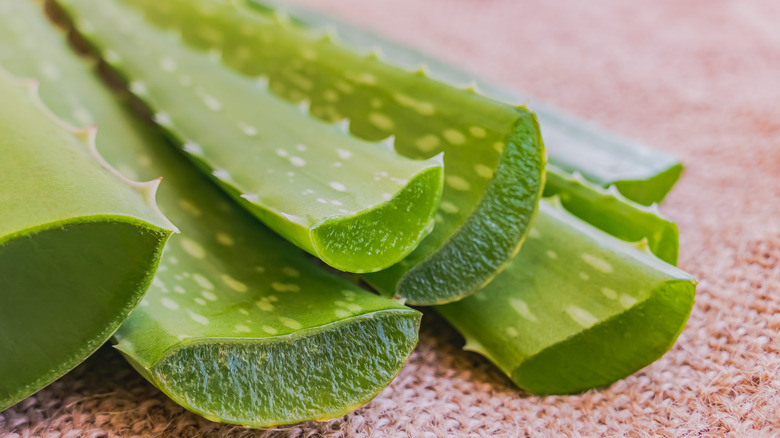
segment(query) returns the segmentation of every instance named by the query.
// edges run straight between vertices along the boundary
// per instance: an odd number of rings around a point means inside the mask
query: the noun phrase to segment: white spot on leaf
[[[162,298],[161,301],[162,305],[166,308],[170,309],[171,310],[177,310],[179,307],[178,303],[168,298]]]
[[[204,316],[193,312],[192,311],[188,311],[190,318],[194,321],[198,323],[203,325],[207,325],[209,324],[209,320]]]
[[[570,305],[565,309],[568,315],[576,322],[583,327],[587,328],[592,326],[598,322],[597,318],[587,311],[579,307],[574,305]]]
[[[464,134],[459,131],[452,129],[448,129],[443,132],[443,137],[449,142],[455,145],[460,145],[465,143],[467,139]]]
[[[467,191],[471,188],[469,182],[465,179],[459,176],[455,175],[447,175],[446,178],[446,183],[452,188],[456,190],[463,191]]]
[[[537,321],[536,317],[531,311],[528,305],[522,299],[513,298],[509,300],[510,306],[521,316],[526,319],[532,321]]]
[[[209,290],[213,290],[214,286],[207,278],[200,274],[196,273],[192,275],[192,279],[202,288]]]
[[[343,184],[339,182],[331,182],[329,185],[335,190],[343,192],[347,190],[346,186]]]
[[[224,273],[221,277],[222,281],[229,287],[234,290],[242,293],[247,291],[248,287],[242,282]]]
[[[607,261],[601,258],[587,253],[581,254],[581,259],[591,266],[595,269],[602,272],[607,273],[613,272],[613,268],[611,264]]]
[[[206,253],[202,246],[196,242],[186,237],[181,236],[180,243],[185,252],[194,258],[201,259],[205,258]]]

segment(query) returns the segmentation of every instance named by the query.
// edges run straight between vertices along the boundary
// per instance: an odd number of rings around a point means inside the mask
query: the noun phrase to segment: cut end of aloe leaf
[[[517,120],[511,132],[502,144],[502,152],[495,170],[490,170],[490,179],[479,202],[460,228],[440,245],[437,249],[413,265],[407,260],[389,269],[368,276],[368,282],[382,290],[395,290],[395,297],[415,305],[437,305],[456,301],[475,293],[497,276],[523,243],[537,212],[537,201],[544,185],[545,174],[544,149],[535,116],[524,110],[517,110],[523,113]],[[453,203],[443,204],[440,214],[453,214]],[[421,252],[430,251],[424,240]]]
[[[411,310],[385,310],[355,317],[333,324],[295,332],[289,335],[259,339],[244,338],[186,339],[180,346],[172,348],[155,364],[140,371],[176,402],[209,419],[251,427],[265,427],[311,420],[324,421],[341,417],[366,403],[387,386],[398,373],[416,345],[420,314]],[[135,361],[135,367],[144,368]],[[116,346],[122,350],[121,342]]]
[[[94,151],[94,129],[77,130],[57,118],[38,99],[36,86],[20,88],[17,80],[4,70],[0,70],[0,184],[0,340],[0,410],[36,392],[80,363],[110,336],[140,300],[152,280],[164,244],[174,228],[154,205],[154,184],[135,183],[121,177]]]
[[[661,357],[671,348],[687,322],[694,301],[695,283],[690,281],[670,281],[653,290],[647,300],[637,304],[624,312],[543,351],[523,363],[511,373],[511,378],[521,388],[531,393],[541,395],[578,393],[590,389],[604,387],[647,366]]]
[[[330,266],[348,272],[375,272],[393,265],[414,250],[433,227],[433,217],[439,206],[444,172],[442,166],[434,166],[424,170],[417,175],[387,202],[378,206],[345,218],[341,217],[325,220],[312,228],[311,238],[317,256]]]
[[[683,165],[678,163],[665,170],[647,179],[641,180],[630,180],[616,181],[614,184],[623,195],[630,199],[643,205],[650,205],[654,203],[658,203],[662,201],[681,176],[683,169]]]
[[[533,394],[567,394],[605,386],[625,377],[658,359],[671,348],[685,325],[692,308],[696,282],[690,275],[658,259],[647,250],[609,235],[577,219],[558,205],[544,201],[528,240],[507,269],[483,290],[464,300],[436,308],[440,313],[465,336],[467,349],[479,353],[492,361],[520,387]]]
[[[52,382],[80,363],[107,339],[137,304],[151,281],[168,231],[156,231],[136,224],[103,218],[92,218],[92,220],[73,224],[56,224],[51,228],[0,244],[0,317],[0,333],[11,334],[0,339],[0,411],[23,399]]]

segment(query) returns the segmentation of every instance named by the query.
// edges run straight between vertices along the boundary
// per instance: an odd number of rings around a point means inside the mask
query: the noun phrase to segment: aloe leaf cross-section
[[[310,113],[320,119],[347,124],[352,134],[370,142],[394,135],[396,152],[410,158],[425,160],[444,152],[445,184],[434,230],[409,256],[391,268],[364,277],[383,294],[396,296],[414,304],[427,305],[454,301],[477,290],[497,274],[521,244],[534,215],[543,184],[545,153],[535,116],[524,108],[499,103],[465,87],[460,89],[432,79],[423,71],[409,71],[385,63],[377,56],[363,55],[338,44],[335,36],[309,31],[274,15],[262,14],[240,2],[216,2],[208,0],[158,2],[142,0],[129,0],[124,2],[143,12],[149,21],[178,32],[183,43],[214,53],[224,64],[248,77],[268,81],[271,92],[293,102],[308,102]]]
[[[255,427],[266,427],[308,420],[322,421],[337,418],[362,406],[383,389],[398,373],[416,345],[420,313],[357,287],[350,281],[318,267],[310,257],[259,223],[162,140],[157,131],[131,113],[90,70],[91,64],[79,60],[33,2],[16,0],[0,5],[0,40],[11,42],[0,53],[0,64],[20,75],[41,77],[41,97],[55,113],[70,121],[89,118],[103,127],[97,146],[107,160],[129,176],[163,175],[166,179],[157,196],[160,207],[182,231],[170,240],[146,297],[115,334],[116,346],[140,373],[179,404],[211,420]]]
[[[692,308],[696,281],[691,276],[653,256],[644,242],[633,244],[615,238],[579,220],[562,208],[553,198],[552,205],[546,200],[541,203],[539,215],[528,240],[508,268],[483,290],[465,300],[435,308],[466,338],[466,349],[479,353],[493,362],[521,388],[533,394],[567,394],[605,386],[627,376],[653,362],[670,349],[684,327]]]
[[[78,130],[56,119],[38,100],[35,82],[21,82],[0,67],[0,241],[0,411],[41,389],[77,365],[107,340],[142,297],[153,277],[164,245],[174,228],[156,208],[154,194],[159,181],[136,183],[122,178],[94,152],[94,128]]]
[[[414,250],[432,228],[443,185],[442,157],[437,155],[420,160],[399,156],[392,148],[392,140],[378,146],[352,136],[337,124],[324,122],[311,116],[306,106],[293,105],[267,91],[267,81],[247,78],[223,66],[205,51],[198,51],[182,43],[178,35],[153,26],[135,11],[114,2],[74,2],[66,2],[75,17],[75,29],[95,47],[105,62],[128,82],[130,91],[153,111],[155,120],[198,166],[262,221],[290,241],[337,269],[357,273],[378,271],[394,264]]]
[[[321,13],[278,0],[249,0],[248,4],[264,14],[276,15],[303,27],[320,30],[330,29],[338,33],[340,41],[354,50],[365,52],[380,52],[386,62],[410,68],[424,66],[433,77],[452,84],[471,82],[484,94],[498,100],[508,102],[527,102],[539,119],[551,163],[568,173],[580,173],[589,181],[606,188],[613,185],[626,197],[643,205],[649,205],[660,202],[672,188],[682,173],[683,166],[676,158],[669,154],[649,147],[639,142],[622,137],[552,106],[538,101],[503,85],[477,77],[472,73],[454,67],[432,56],[395,43],[373,33]],[[553,186],[558,182],[551,179],[546,185]],[[236,51],[247,52],[242,47]]]

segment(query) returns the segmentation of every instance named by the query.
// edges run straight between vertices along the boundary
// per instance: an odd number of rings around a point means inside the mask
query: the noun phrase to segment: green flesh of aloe
[[[411,159],[426,159],[444,152],[445,184],[435,228],[412,254],[394,267],[363,277],[382,293],[422,305],[450,302],[474,292],[496,275],[520,246],[535,213],[543,183],[544,151],[535,117],[528,110],[498,103],[470,90],[461,90],[433,80],[423,72],[413,73],[386,64],[376,57],[359,55],[334,44],[327,36],[320,38],[241,6],[240,2],[225,3],[206,0],[164,2],[135,0],[126,2],[145,12],[147,20],[180,33],[183,43],[220,55],[222,63],[247,76],[268,78],[270,91],[292,102],[308,102],[311,114],[327,121],[345,121],[353,134],[369,142],[395,135],[395,151]],[[87,8],[79,8],[80,15],[87,16]],[[143,33],[154,32],[147,25]]]
[[[21,82],[0,68],[0,236],[0,411],[41,389],[77,365],[108,339],[143,296],[157,267],[164,244],[174,228],[156,209],[153,196],[158,182],[136,183],[118,177],[91,149],[94,129],[77,131],[57,120],[39,103],[34,86],[29,81],[25,91]]]
[[[75,1],[68,4],[79,13],[75,26],[95,47],[106,62],[129,82],[130,91],[155,113],[155,119],[203,171],[207,172],[232,196],[270,227],[290,241],[336,268],[348,272],[374,272],[393,265],[410,253],[431,230],[443,185],[442,159],[440,155],[417,161],[403,157],[392,151],[392,138],[385,147],[377,147],[348,134],[343,126],[325,123],[310,116],[306,104],[299,108],[271,94],[265,81],[244,77],[226,68],[202,51],[196,51],[182,44],[178,36],[149,25],[135,12],[107,2],[85,8],[82,3]]]
[[[285,17],[299,27],[337,32],[339,41],[358,52],[381,52],[387,62],[409,69],[425,67],[427,73],[433,77],[453,85],[471,83],[485,95],[501,101],[520,102],[532,101],[531,108],[538,117],[549,156],[550,163],[567,172],[581,174],[590,181],[603,187],[614,186],[627,198],[644,205],[660,202],[679,178],[683,169],[681,163],[671,155],[655,150],[635,141],[622,138],[546,104],[542,104],[506,87],[482,80],[476,80],[473,74],[457,69],[430,56],[392,42],[372,33],[315,12],[276,0],[248,0],[248,4],[268,16],[274,15]],[[556,182],[553,177],[549,177],[545,187],[556,187]],[[557,173],[554,169],[548,169],[548,173]]]
[[[172,237],[145,298],[116,333],[116,346],[142,375],[181,405],[212,420],[257,427],[340,417],[364,404],[385,387],[400,370],[416,344],[420,314],[393,301],[368,293],[347,280],[317,267],[309,257],[266,228],[227,197],[109,93],[86,65],[68,50],[63,39],[31,1],[19,0],[0,3],[0,63],[15,73],[42,79],[41,98],[61,117],[82,123],[91,120],[102,128],[97,144],[106,159],[127,175],[166,177],[157,196],[162,210],[180,227],[181,235]],[[61,343],[65,337],[58,337],[50,342]]]
[[[642,243],[634,246],[581,222],[558,205],[551,205],[544,201],[528,240],[506,270],[481,292],[459,302],[437,307],[438,311],[465,336],[467,349],[479,353],[491,360],[521,388],[533,394],[567,394],[604,386],[624,377],[653,362],[669,350],[684,327],[692,308],[696,281],[691,276],[653,256]]]

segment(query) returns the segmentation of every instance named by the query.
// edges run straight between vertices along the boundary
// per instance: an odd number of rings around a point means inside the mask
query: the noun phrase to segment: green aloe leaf
[[[645,239],[651,252],[665,262],[676,266],[679,246],[678,231],[676,224],[662,216],[657,204],[647,207],[635,203],[622,196],[614,185],[606,190],[585,180],[579,173],[571,175],[553,165],[548,165],[548,183],[543,194],[547,197],[557,196],[566,210],[588,223],[622,240],[630,242],[638,242]]]
[[[0,64],[21,75],[40,77],[42,99],[61,117],[74,121],[89,119],[102,127],[97,146],[109,162],[128,175],[166,177],[157,197],[162,210],[177,223],[182,233],[171,239],[146,297],[116,333],[116,346],[147,379],[183,406],[210,419],[255,427],[337,418],[363,405],[382,389],[397,375],[416,344],[420,313],[392,301],[364,291],[346,279],[323,270],[302,252],[263,226],[216,187],[106,90],[87,64],[76,57],[32,1],[18,0],[0,3]],[[63,336],[38,344],[57,347]],[[77,312],[84,320],[95,317]],[[82,299],[78,307],[91,307]]]
[[[94,128],[77,130],[56,119],[38,100],[36,83],[29,81],[24,85],[0,67],[0,237],[0,397],[0,411],[41,389],[80,363],[109,338],[142,297],[154,275],[164,245],[174,228],[156,208],[154,194],[159,181],[136,183],[120,177],[94,151]]]
[[[469,345],[493,359],[522,386],[530,391],[544,393],[572,392],[610,383],[631,373],[656,359],[672,345],[689,314],[694,285],[688,276],[625,243],[610,237],[561,212],[543,210],[534,237],[542,228],[545,235],[564,236],[556,240],[529,241],[509,268],[483,291],[461,302],[444,306],[442,311],[469,340]],[[370,90],[361,89],[359,80],[350,80],[350,71],[369,71],[375,79],[388,77],[393,70],[372,56],[362,57],[334,45],[330,39],[319,40],[286,21],[283,15],[264,20],[241,10],[202,1],[189,8],[132,0],[146,8],[148,16],[163,25],[181,28],[182,38],[202,48],[221,49],[223,61],[246,74],[264,74],[269,75],[272,89],[292,100],[313,96],[315,91],[302,90],[295,84],[294,75],[306,75],[306,65],[317,65],[318,86],[313,88],[323,94],[319,104],[312,99],[312,112],[326,119],[332,112],[352,119],[352,131],[368,138],[371,132],[355,128],[355,117],[381,95],[376,89],[386,82],[382,79]],[[672,262],[676,260],[678,242],[675,224],[657,216],[654,211],[629,202],[613,190],[605,190],[553,166],[548,172],[548,194],[559,194],[567,208],[593,224],[624,239],[640,241],[644,237],[658,254]],[[422,87],[398,87],[404,90],[403,103],[392,114],[402,114],[393,132],[399,140],[413,137],[420,102],[426,102],[428,97]],[[610,369],[596,370],[594,363],[588,363],[578,372],[567,373],[566,366],[576,366],[590,350],[599,348],[605,363],[616,362]],[[634,283],[595,270],[587,263],[613,259]],[[523,305],[541,308],[536,325],[522,325]],[[519,366],[518,351],[527,353],[522,359],[532,357],[538,369],[527,371],[531,365]],[[620,331],[624,320],[628,321],[627,338],[610,336],[610,330]],[[539,350],[529,351],[523,339],[536,339]],[[344,83],[356,86],[354,93],[345,93],[336,86]],[[595,324],[592,331],[574,321],[572,317]],[[660,279],[675,285],[669,298]],[[547,330],[562,336],[539,337],[536,332]],[[656,313],[645,313],[648,309],[668,316],[653,323]],[[654,282],[659,288],[644,290],[638,286]],[[564,305],[572,295],[583,303]],[[594,257],[583,260],[579,254],[586,250]],[[555,346],[571,336],[571,340],[562,349]],[[226,34],[227,23],[233,23],[234,32]],[[570,267],[582,267],[582,272],[569,272]],[[496,320],[503,325],[497,327],[485,323]],[[540,370],[549,370],[547,375],[532,375]],[[182,27],[187,23],[199,22],[200,26]],[[604,331],[603,339],[592,335]],[[338,100],[328,90],[335,90]],[[455,316],[447,315],[452,307]]]
[[[543,212],[534,231],[567,238],[527,242],[531,249],[521,248],[519,259],[483,291],[464,301],[442,307],[446,317],[450,308],[458,309],[455,317],[447,316],[467,338],[472,348],[490,357],[520,385],[530,391],[541,393],[573,392],[610,383],[631,373],[655,360],[672,345],[690,313],[694,283],[690,277],[626,243],[615,239],[562,212],[557,216],[553,212]],[[334,46],[330,40],[321,41],[292,28],[282,17],[265,20],[231,7],[201,2],[191,8],[143,4],[149,16],[161,24],[174,27],[183,22],[197,22],[201,25],[181,29],[183,39],[202,48],[221,48],[223,61],[248,74],[269,74],[272,89],[292,100],[311,96],[294,87],[291,75],[306,73],[305,64],[293,65],[298,58],[289,54],[311,50],[304,58],[318,63],[317,76],[323,76],[329,71],[343,83],[351,84],[348,73],[339,72],[338,65],[347,65],[346,58],[371,72],[375,78],[387,76],[387,71],[374,66],[376,58],[356,56]],[[546,191],[559,194],[567,208],[593,224],[624,239],[646,240],[665,260],[676,262],[677,244],[676,225],[656,215],[654,208],[644,208],[626,200],[612,189],[606,190],[554,166],[548,173],[550,183]],[[356,108],[365,107],[378,93],[369,91],[341,94],[334,104],[335,111],[352,119],[353,132],[367,136],[354,128]],[[415,104],[397,111],[408,116],[396,125],[394,133],[399,140],[410,136],[415,130]],[[581,371],[568,373],[565,363],[575,367],[594,348],[602,353],[602,362],[614,364],[601,370],[596,369],[597,363],[586,363]],[[612,276],[602,272],[586,272],[590,262],[608,271],[599,261],[612,260],[628,272],[627,277]],[[541,307],[537,325],[522,325],[523,306]],[[404,103],[424,102],[425,89],[406,87]],[[526,338],[538,340],[539,351],[529,351],[522,341]],[[563,337],[539,337],[534,333],[548,328]],[[236,31],[225,36],[226,23],[233,23]],[[484,322],[495,319],[503,324],[499,329]],[[574,295],[583,303],[563,305]],[[581,272],[568,272],[569,267],[583,267]],[[626,338],[611,336],[626,329]],[[323,107],[312,100],[312,112]],[[586,249],[591,258],[578,258]],[[385,272],[366,277],[374,281]],[[249,45],[247,35],[258,35]],[[646,284],[654,287],[645,290],[639,286]],[[568,343],[558,349],[558,344],[567,339]],[[634,279],[635,283],[625,283],[624,278]],[[667,295],[665,284],[673,284]],[[517,323],[507,329],[508,321]],[[564,252],[560,262],[555,257]]]
[[[77,16],[75,24],[108,64],[129,82],[130,91],[155,112],[155,121],[164,128],[202,170],[208,173],[232,196],[270,227],[298,246],[338,269],[350,272],[373,272],[391,266],[410,253],[431,230],[443,187],[442,157],[438,155],[420,161],[403,157],[392,151],[392,138],[385,147],[377,147],[348,134],[343,126],[325,123],[310,116],[307,106],[297,107],[268,92],[267,81],[246,78],[215,62],[208,54],[183,45],[177,35],[153,27],[135,12],[107,2],[83,7],[85,3],[74,1],[68,5]]]
[[[684,327],[692,308],[696,281],[691,276],[653,256],[647,249],[645,243],[633,244],[620,240],[582,222],[557,205],[544,201],[527,242],[505,271],[482,291],[464,300],[435,308],[466,337],[466,349],[477,352],[492,361],[522,389],[535,394],[558,394],[573,393],[608,385],[650,364],[670,349]]]
[[[578,172],[592,182],[605,187],[615,185],[624,196],[644,205],[660,202],[670,190],[678,179],[683,169],[681,163],[671,155],[651,148],[638,142],[621,137],[549,105],[540,103],[524,94],[486,80],[478,79],[472,74],[451,66],[428,55],[389,41],[375,34],[325,15],[277,0],[248,0],[248,4],[267,15],[274,15],[292,21],[296,26],[337,33],[342,44],[362,53],[381,53],[384,61],[410,69],[419,69],[422,65],[431,76],[454,85],[471,83],[484,94],[501,101],[516,102],[533,102],[530,106],[539,119],[551,163],[570,173]],[[235,50],[245,53],[245,49],[238,46]],[[551,177],[548,186],[556,184]]]
[[[279,17],[269,17],[246,8],[242,2],[133,0],[125,2],[143,10],[149,20],[178,32],[185,43],[221,56],[222,62],[249,77],[268,79],[271,92],[294,102],[310,102],[311,114],[328,121],[347,121],[351,133],[365,140],[378,140],[394,134],[396,151],[409,158],[426,159],[444,152],[445,186],[434,230],[409,257],[389,269],[364,278],[381,292],[421,305],[450,302],[474,292],[496,275],[522,243],[534,215],[543,183],[544,151],[535,116],[524,108],[501,104],[469,89],[458,89],[429,78],[424,71],[412,72],[386,64],[375,56],[364,56],[334,43],[330,36],[307,33]]]

